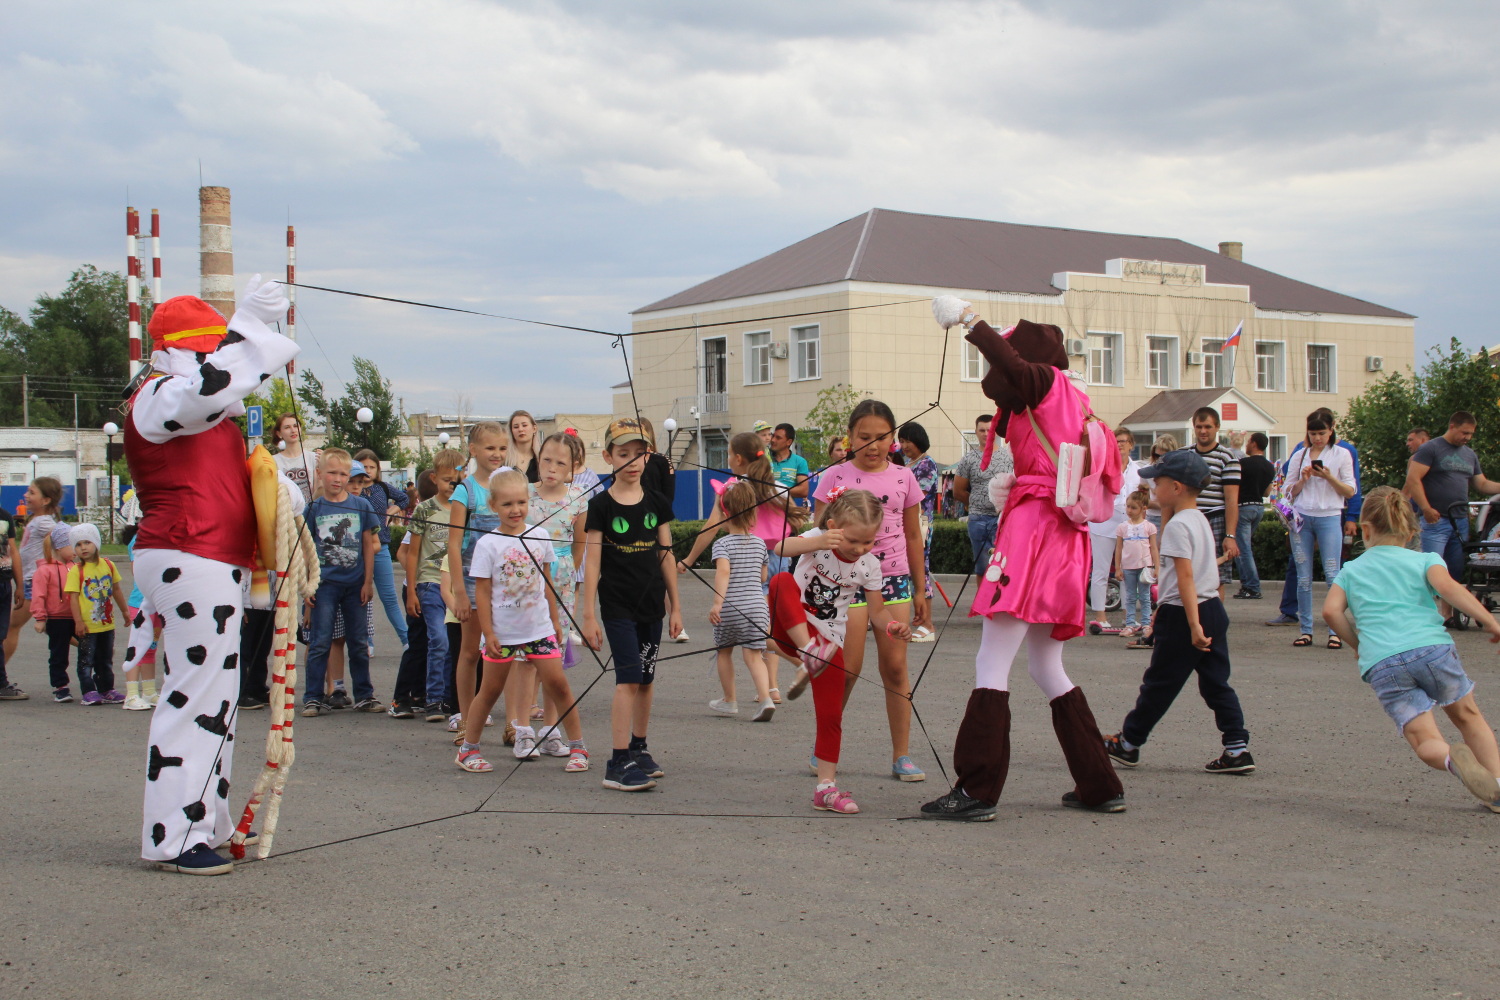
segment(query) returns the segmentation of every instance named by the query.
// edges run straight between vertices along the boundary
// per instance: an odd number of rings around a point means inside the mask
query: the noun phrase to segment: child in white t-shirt
[[[455,760],[458,766],[469,772],[487,772],[493,768],[479,753],[486,717],[503,691],[515,658],[522,655],[536,668],[543,687],[555,705],[565,708],[560,724],[567,734],[571,752],[566,771],[588,770],[588,755],[582,740],[578,711],[562,668],[557,601],[546,578],[555,559],[553,541],[544,528],[526,525],[530,500],[525,474],[508,468],[493,474],[488,484],[488,506],[499,519],[498,528],[482,535],[475,544],[468,575],[475,580],[475,611],[484,643],[480,652],[485,664],[481,686],[463,717],[467,733]],[[529,725],[517,727],[514,755],[521,760],[539,756],[537,735]]]

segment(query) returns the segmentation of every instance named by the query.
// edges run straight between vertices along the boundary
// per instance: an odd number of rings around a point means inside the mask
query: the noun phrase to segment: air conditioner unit
[[[1084,339],[1077,338],[1068,339],[1066,344],[1067,352],[1070,356],[1082,356],[1086,354],[1086,343]]]
[[[783,342],[772,342],[770,345],[770,357],[776,359],[786,359],[789,353],[787,343]]]
[[[1375,356],[1367,356],[1365,360],[1366,372],[1378,372],[1383,370],[1383,357]]]
[[[1200,366],[1204,364],[1204,353],[1196,351],[1187,351],[1185,362],[1188,366]]]

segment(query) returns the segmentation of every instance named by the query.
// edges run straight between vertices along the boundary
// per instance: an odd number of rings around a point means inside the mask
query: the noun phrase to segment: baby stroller
[[[1448,513],[1449,517],[1467,516],[1478,520],[1477,528],[1471,530],[1470,541],[1463,546],[1467,573],[1464,582],[1471,593],[1489,610],[1493,612],[1500,608],[1500,556],[1500,504],[1493,500],[1488,502],[1454,504]],[[1455,617],[1461,628],[1468,628],[1473,622],[1468,616],[1456,611]]]

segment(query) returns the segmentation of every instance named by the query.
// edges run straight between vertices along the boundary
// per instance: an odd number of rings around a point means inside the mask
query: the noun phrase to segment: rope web
[[[730,325],[885,308],[929,301],[925,299],[910,299],[741,320],[625,333],[547,322],[413,300],[286,281],[289,286],[341,295],[605,336],[611,338],[611,348],[620,350],[635,417],[639,422],[641,415],[626,345],[628,338],[648,333],[668,333],[714,326]],[[436,817],[382,828],[280,852],[276,857],[285,857],[468,816],[483,814],[554,815],[760,819],[806,819],[806,813],[783,814],[658,811],[508,809],[488,808],[490,802],[520,769],[535,758],[519,759],[474,808]],[[810,652],[802,653],[841,671],[856,682],[869,684],[906,701],[944,779],[953,786],[934,741],[917,708],[915,695],[930,667],[938,648],[973,576],[971,565],[929,649],[920,669],[905,692],[887,686],[878,676],[870,677],[855,671]],[[538,744],[560,730],[564,722],[611,670],[612,656],[601,657],[600,652],[585,642],[581,645],[589,653],[598,669],[597,673],[559,714],[551,726],[539,727]],[[943,344],[935,399],[913,416],[897,422],[890,432],[879,436],[878,441],[890,444],[900,426],[937,411],[958,431],[958,426],[942,405],[942,392],[952,330],[943,330]],[[551,576],[528,546],[522,545],[572,632],[582,635],[582,630],[573,612],[568,609]],[[738,648],[739,642],[722,646],[715,645],[669,656],[655,656],[657,665],[688,657],[698,657],[724,649]],[[796,484],[784,486],[772,480],[770,494],[752,506],[757,507],[787,497]],[[693,535],[713,537],[730,519],[726,517],[705,524]],[[672,566],[662,566],[664,572],[676,572],[673,546],[658,543],[658,560],[672,560]],[[687,573],[721,599],[726,597],[694,566],[690,566]],[[773,644],[776,640],[726,600],[725,609],[737,611],[744,623]],[[676,464],[733,477],[731,471],[684,460]],[[476,529],[467,524],[460,526],[448,524],[434,525],[445,530],[457,527],[461,530],[484,534],[484,529]],[[428,525],[413,518],[391,515],[391,521],[405,521],[408,527]],[[564,506],[535,522],[535,526],[542,526],[569,507]],[[820,475],[840,463],[829,463],[810,471],[809,477]],[[649,459],[649,451],[621,468]],[[293,393],[293,413],[301,423]],[[767,656],[780,655],[768,646]],[[650,596],[642,595],[642,608]],[[604,537],[602,545],[614,544]],[[263,854],[252,861],[267,860]],[[308,531],[305,525],[299,525],[299,530]]]

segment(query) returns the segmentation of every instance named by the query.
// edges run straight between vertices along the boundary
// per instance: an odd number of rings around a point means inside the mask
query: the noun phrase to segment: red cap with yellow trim
[[[183,295],[165,300],[154,309],[148,327],[156,351],[174,348],[192,351],[212,352],[226,335],[226,320],[218,311],[197,296]]]

